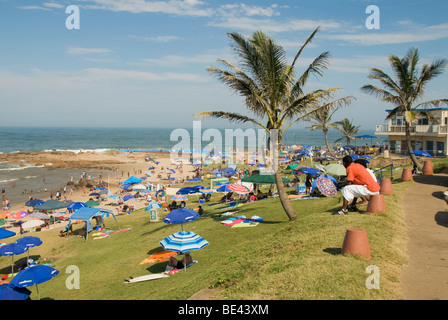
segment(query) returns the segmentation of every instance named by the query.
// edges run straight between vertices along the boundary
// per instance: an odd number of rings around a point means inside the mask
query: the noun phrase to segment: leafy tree
[[[332,117],[334,113],[344,106],[350,105],[355,98],[351,96],[338,99],[333,101],[325,104],[315,112],[310,115],[305,121],[310,122],[311,126],[307,130],[321,130],[324,134],[325,141],[328,152],[333,156],[332,150],[328,141],[328,133],[329,129],[333,128],[337,128],[337,122],[332,122]]]
[[[345,118],[342,120],[338,121],[334,123],[336,129],[342,132],[344,136],[343,137],[336,140],[335,142],[340,141],[344,139],[346,140],[346,145],[348,146],[349,145],[351,140],[355,139],[355,135],[359,132],[360,126],[355,126],[353,123],[353,119],[351,122],[349,119]]]
[[[382,101],[392,104],[395,108],[388,114],[387,119],[400,115],[404,115],[405,131],[405,137],[408,151],[411,152],[412,148],[410,136],[410,126],[417,120],[419,116],[425,116],[431,119],[435,120],[431,113],[424,109],[448,105],[448,99],[440,99],[417,103],[425,94],[425,90],[429,82],[442,73],[447,63],[447,59],[440,59],[435,61],[430,64],[424,64],[419,73],[417,67],[419,60],[419,53],[417,47],[409,50],[405,56],[401,59],[395,55],[389,55],[389,61],[395,76],[395,80],[380,69],[372,68],[368,77],[379,81],[385,89],[383,89],[370,84],[364,85],[361,89],[362,92],[376,96]],[[421,170],[422,166],[418,161],[414,154],[410,153],[411,161]]]
[[[324,52],[317,56],[300,76],[296,77],[296,63],[305,48],[312,40],[319,30],[317,27],[303,44],[293,59],[292,63],[288,63],[285,50],[272,39],[261,31],[254,32],[251,37],[246,38],[238,33],[227,33],[232,43],[232,47],[239,61],[239,66],[223,59],[217,60],[224,65],[224,70],[211,66],[206,68],[210,74],[216,77],[245,99],[245,105],[253,117],[238,113],[222,111],[199,112],[197,116],[209,117],[226,119],[230,122],[243,123],[252,123],[266,130],[268,135],[272,138],[274,133],[278,133],[277,146],[271,151],[278,159],[279,147],[282,142],[282,136],[285,130],[298,121],[303,119],[319,108],[322,102],[328,100],[338,88],[319,89],[308,92],[303,91],[310,75],[323,76],[324,70],[328,68],[329,52]],[[285,212],[291,221],[297,219],[297,215],[288,198],[282,180],[282,169],[278,166],[275,171],[275,179],[280,201]]]

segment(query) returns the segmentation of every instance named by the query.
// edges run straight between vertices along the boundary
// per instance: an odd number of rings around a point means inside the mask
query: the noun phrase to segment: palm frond
[[[210,117],[218,119],[225,119],[230,123],[234,122],[237,123],[245,123],[250,122],[255,124],[263,128],[268,132],[269,132],[268,128],[256,120],[252,118],[239,114],[235,113],[220,111],[207,111],[209,112],[204,112],[196,113],[194,117],[204,119]]]

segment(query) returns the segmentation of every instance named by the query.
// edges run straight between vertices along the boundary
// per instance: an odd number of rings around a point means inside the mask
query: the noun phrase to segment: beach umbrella
[[[188,201],[188,198],[186,196],[178,195],[174,195],[176,196],[172,196],[171,195],[170,200],[177,201]]]
[[[28,248],[22,245],[14,243],[10,243],[10,244],[5,245],[0,248],[0,255],[7,256],[12,256],[12,259],[11,274],[15,273],[13,272],[14,260],[14,255],[18,255],[23,253],[28,250]]]
[[[178,195],[192,194],[197,193],[197,189],[193,187],[182,187],[184,188],[180,188],[176,193]]]
[[[119,200],[119,199],[118,195],[112,195],[110,196],[109,197],[109,198],[115,201]]]
[[[124,200],[122,201],[127,201],[134,198],[132,195],[127,195],[122,198]]]
[[[34,207],[40,204],[45,202],[45,201],[38,199],[34,199],[27,201],[25,204],[25,206]]]
[[[409,152],[410,154],[414,154],[418,156],[431,157],[431,156],[428,152],[421,150],[414,150]]]
[[[132,185],[132,190],[145,190],[146,188],[146,186],[142,184],[138,184],[133,186]]]
[[[152,209],[157,209],[161,207],[161,205],[159,203],[155,202],[151,202],[145,209],[145,211],[148,211]]]
[[[1,285],[0,286],[0,300],[24,300],[28,299],[31,293],[32,292],[25,288],[19,288],[13,287],[8,284],[3,284]]]
[[[350,156],[353,160],[357,160],[359,157],[359,156],[355,154],[351,154]]]
[[[199,189],[199,192],[205,194],[212,194],[213,192],[213,190],[206,188],[204,189]]]
[[[230,190],[228,186],[231,184],[225,184],[223,185],[222,185],[217,188],[217,192],[223,192],[225,193],[233,191],[231,190]]]
[[[304,174],[319,175],[321,174],[321,171],[317,169],[313,168],[305,168],[300,171]]]
[[[28,212],[24,211],[19,211],[17,212],[16,212],[11,216],[15,219],[21,219],[25,218],[28,214]]]
[[[89,207],[95,207],[100,205],[100,203],[96,201],[90,200],[84,203]]]
[[[35,219],[31,220],[30,220],[23,223],[22,226],[23,229],[27,229],[37,227],[43,225],[45,222],[41,220]]]
[[[16,235],[16,233],[2,228],[0,228],[0,239],[8,238]]]
[[[193,232],[189,231],[181,231],[173,234],[167,237],[159,242],[166,251],[173,251],[181,253],[189,252],[190,251],[197,250],[201,249],[209,244],[209,242],[200,236]]]
[[[59,270],[43,265],[37,265],[25,269],[19,272],[11,281],[9,285],[13,287],[22,288],[31,286],[35,284],[39,300],[40,298],[37,285],[45,282],[50,280],[59,274]]]
[[[46,214],[41,212],[40,212],[36,212],[29,214],[29,217],[34,219],[38,219],[47,220],[51,218]]]
[[[82,202],[73,202],[67,206],[67,209],[72,210],[77,210],[84,207],[88,207],[88,205],[86,203]]]
[[[342,164],[332,163],[334,164],[330,164],[324,167],[327,173],[331,175],[344,176],[346,176],[346,169]]]
[[[332,180],[328,179],[330,178],[319,176],[321,177],[316,178],[314,182],[316,187],[320,192],[323,195],[327,197],[331,196],[335,196],[337,192],[337,189]]]
[[[325,172],[325,169],[323,165],[319,164],[315,164],[315,167],[321,171]]]
[[[40,246],[43,243],[41,239],[37,237],[31,236],[26,236],[24,237],[19,239],[15,241],[15,243],[26,247],[29,249],[27,251],[28,255],[27,263],[28,265],[29,255],[29,250],[32,247]]]
[[[190,209],[184,208],[180,208],[182,209],[176,209],[171,211],[163,220],[163,222],[170,224],[181,224],[182,226],[182,231],[183,229],[183,223],[187,223],[196,220],[199,216],[199,214],[195,211]]]
[[[95,193],[90,193],[89,196],[96,196],[94,197],[99,196],[100,196],[100,193],[93,192]]]
[[[231,191],[236,192],[242,194],[250,193],[249,192],[249,190],[245,187],[241,185],[237,184],[232,184],[228,185],[228,187]]]
[[[65,208],[69,205],[64,202],[63,202],[56,200],[49,200],[45,202],[35,206],[34,208],[37,210],[54,210],[58,209]]]

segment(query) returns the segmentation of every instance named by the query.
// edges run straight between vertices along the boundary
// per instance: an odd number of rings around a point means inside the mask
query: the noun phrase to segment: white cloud
[[[42,4],[46,7],[53,8],[61,9],[59,8],[65,8],[64,5],[63,5],[56,3],[50,2],[46,2]]]
[[[407,43],[411,43],[443,39],[448,37],[448,23],[439,24],[439,25],[409,28],[400,32],[383,32],[381,30],[373,30],[367,33],[347,34],[338,34],[324,35],[321,37],[333,40],[340,40],[348,42],[355,45],[383,45]],[[409,25],[409,21],[405,23],[399,23],[403,26]]]
[[[238,29],[254,32],[252,31],[262,30],[266,33],[273,32],[279,33],[280,32],[303,31],[308,31],[313,30],[320,26],[324,30],[332,30],[341,28],[342,24],[336,21],[326,20],[298,20],[300,19],[287,20],[257,19],[246,17],[226,17],[220,21],[211,22],[210,25],[233,30]]]
[[[131,35],[130,37],[141,41],[155,42],[160,43],[164,43],[173,41],[181,39],[177,36],[169,36],[171,35],[165,36],[146,37],[144,36],[135,36]]]
[[[70,47],[67,49],[67,53],[73,55],[80,55],[99,54],[103,54],[111,52],[109,49],[101,48],[84,48],[74,47]]]
[[[17,8],[25,10],[45,10],[49,11],[51,9],[39,6],[35,6],[29,5],[31,6],[21,6],[17,7]]]
[[[122,11],[134,13],[141,13],[146,12],[172,14],[182,16],[209,16],[214,12],[210,9],[205,9],[199,8],[205,3],[197,0],[180,0],[158,1],[136,0],[89,0],[89,2],[94,4],[84,4],[79,6],[89,9],[99,9],[108,10],[116,12],[122,12]]]

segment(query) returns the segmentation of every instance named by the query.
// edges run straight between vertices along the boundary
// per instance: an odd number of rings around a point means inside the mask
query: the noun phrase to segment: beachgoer
[[[306,192],[306,194],[311,194],[312,184],[312,178],[311,174],[307,174],[305,182]]]
[[[203,215],[204,214],[204,210],[203,210],[202,206],[199,206],[198,211],[199,216]]]
[[[175,259],[177,258],[171,257],[170,258],[168,263],[168,267],[172,269],[182,269],[187,266],[193,262],[193,260],[189,252],[185,252],[185,253],[184,257],[180,260]]]
[[[349,156],[345,156],[342,160],[343,165],[346,169],[347,175],[347,185],[341,190],[343,197],[343,205],[341,210],[336,213],[337,214],[343,215],[348,213],[348,206],[349,202],[353,200],[352,205],[356,205],[356,199],[359,197],[364,197],[368,199],[373,195],[379,194],[380,189],[380,185],[375,181],[371,175],[364,166],[358,163],[353,163],[353,159]]]

